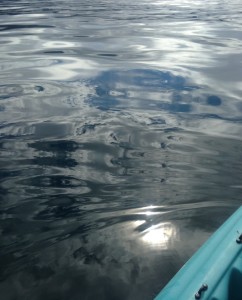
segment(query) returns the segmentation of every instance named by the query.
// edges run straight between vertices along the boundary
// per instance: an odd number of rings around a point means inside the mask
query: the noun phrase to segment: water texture
[[[152,299],[194,252],[241,203],[242,179],[242,5],[240,0],[223,1],[193,0],[119,0],[72,0],[68,1],[2,0],[0,6],[0,294],[3,300],[69,300]]]

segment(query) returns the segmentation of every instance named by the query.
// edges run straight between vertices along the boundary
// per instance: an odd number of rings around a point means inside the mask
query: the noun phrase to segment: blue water
[[[25,300],[128,299],[151,300],[194,252],[241,203],[242,178],[242,4],[240,0],[223,1],[191,0],[119,0],[85,0],[56,1],[2,0],[0,6],[0,294],[3,300]]]

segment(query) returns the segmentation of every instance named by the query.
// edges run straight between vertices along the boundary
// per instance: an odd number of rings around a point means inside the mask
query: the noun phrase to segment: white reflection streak
[[[54,41],[50,41],[43,43],[43,46],[44,48],[49,50],[57,48],[72,48],[78,45],[77,44],[77,43],[65,41],[60,41],[56,40]]]
[[[65,57],[58,56],[58,61],[52,60],[42,60],[42,62],[46,62],[50,64],[46,67],[46,63],[44,67],[48,75],[45,75],[52,78],[50,79],[61,80],[66,80],[74,78],[76,76],[80,76],[80,72],[84,70],[85,70],[86,74],[86,76],[93,76],[97,75],[97,72],[92,70],[95,70],[96,64],[92,61],[85,59],[75,58],[75,59],[68,57],[69,58]],[[35,68],[40,70],[40,71],[44,68],[42,67],[38,68]],[[90,70],[91,74],[87,72]]]

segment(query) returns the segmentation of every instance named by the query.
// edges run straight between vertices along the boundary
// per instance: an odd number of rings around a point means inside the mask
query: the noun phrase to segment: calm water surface
[[[0,243],[0,295],[3,300],[25,300],[128,299],[151,300],[193,253],[230,214],[241,204],[242,177],[242,4],[240,0],[223,1],[191,0],[119,0],[73,0],[69,1],[3,0],[0,5]]]

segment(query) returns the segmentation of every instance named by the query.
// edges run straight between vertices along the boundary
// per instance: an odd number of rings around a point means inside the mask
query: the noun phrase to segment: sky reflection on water
[[[1,239],[0,262],[0,293],[5,300],[24,298],[33,300],[46,299],[152,299],[165,284],[207,238],[241,203],[242,174],[241,153],[242,90],[241,85],[242,7],[239,0],[227,2],[191,0],[161,1],[96,1],[31,1],[4,1],[0,8],[0,80],[0,229]]]

